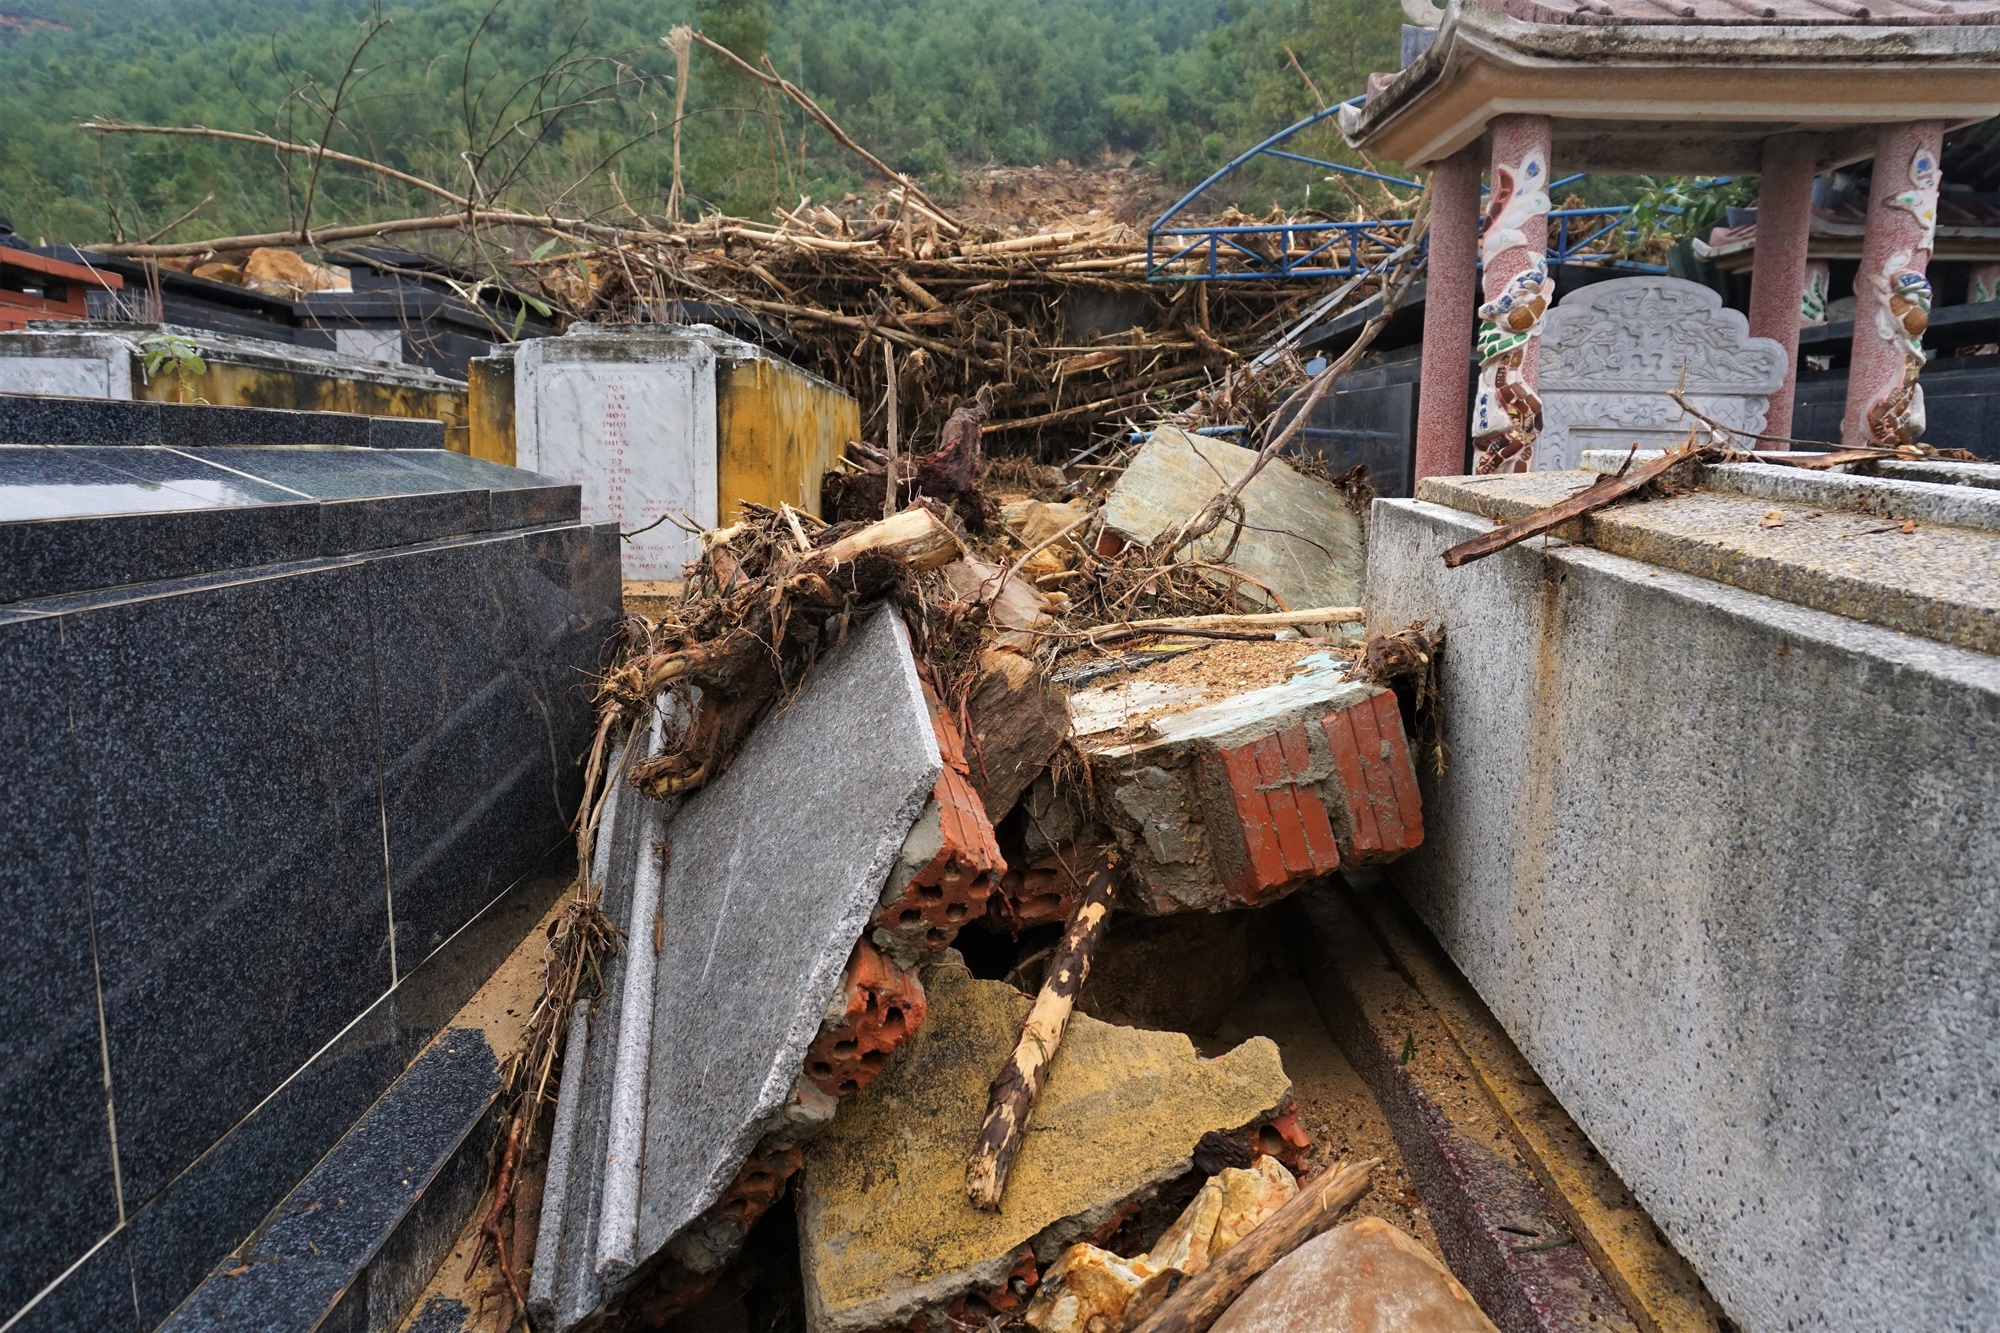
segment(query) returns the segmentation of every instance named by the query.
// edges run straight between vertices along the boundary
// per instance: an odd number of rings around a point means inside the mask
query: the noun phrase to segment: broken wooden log
[[[997,823],[1047,765],[1071,727],[1063,692],[1029,658],[1005,649],[988,649],[979,655],[977,673],[966,698],[970,775],[989,819]]]
[[[1332,1226],[1368,1190],[1368,1178],[1381,1159],[1371,1159],[1335,1168],[1303,1186],[1297,1195],[1220,1257],[1186,1281],[1140,1323],[1126,1325],[1126,1333],[1205,1333],[1254,1279],[1297,1248]]]
[[[1030,1117],[1078,995],[1088,977],[1092,956],[1105,934],[1118,875],[1113,867],[1094,872],[1049,964],[1045,979],[1011,1057],[990,1087],[987,1113],[966,1168],[967,1195],[975,1208],[996,1212]]]
[[[1265,636],[1280,629],[1309,625],[1355,623],[1364,620],[1363,608],[1356,606],[1316,607],[1288,611],[1235,615],[1226,614],[1149,619],[1126,622],[1085,633],[1089,643],[1101,645],[1147,634],[1167,633],[1238,632],[1259,631]]]

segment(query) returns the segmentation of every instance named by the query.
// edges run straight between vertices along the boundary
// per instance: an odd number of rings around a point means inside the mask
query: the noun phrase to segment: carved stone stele
[[[1542,340],[1539,378],[1545,422],[1535,450],[1538,469],[1574,469],[1589,448],[1657,448],[1682,442],[1693,422],[1668,395],[1678,387],[1699,411],[1735,429],[1753,433],[1764,430],[1769,394],[1783,384],[1786,352],[1774,339],[1750,337],[1745,316],[1723,307],[1720,295],[1705,286],[1662,275],[1609,280],[1570,292],[1547,318]]]

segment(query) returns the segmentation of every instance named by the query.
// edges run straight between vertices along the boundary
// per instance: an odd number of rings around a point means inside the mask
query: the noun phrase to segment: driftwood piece
[[[1033,661],[1017,652],[991,648],[980,655],[977,673],[966,700],[971,778],[990,821],[998,823],[1047,764],[1067,734],[1071,725],[1063,693]]]
[[[1105,933],[1118,874],[1107,867],[1092,875],[1048,967],[1048,972],[1011,1057],[990,1086],[988,1111],[967,1165],[967,1194],[974,1207],[997,1212],[1009,1173],[1023,1141],[1026,1126],[1081,989],[1088,977],[1092,957]]]
[[[1367,1190],[1369,1177],[1381,1159],[1341,1165],[1305,1185],[1300,1192],[1221,1256],[1184,1282],[1140,1321],[1127,1320],[1124,1333],[1205,1333],[1252,1281],[1298,1247],[1332,1226]]]

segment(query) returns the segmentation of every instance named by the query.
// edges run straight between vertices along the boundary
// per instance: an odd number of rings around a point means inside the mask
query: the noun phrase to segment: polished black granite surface
[[[462,535],[574,521],[580,507],[580,488],[524,471],[444,451],[326,446],[196,447],[0,444],[0,605],[60,594],[325,556],[350,555]]]
[[[417,1254],[447,1248],[484,1185],[487,1141],[480,1131],[500,1087],[497,1060],[483,1033],[475,1029],[451,1029],[426,1049],[252,1234],[217,1266],[163,1326],[174,1333],[251,1328],[368,1329],[371,1303],[390,1310],[408,1307],[430,1275],[409,1260]],[[436,1210],[447,1202],[455,1215],[447,1224]]]
[[[11,982],[0,994],[0,1326],[25,1310],[15,1328],[154,1328],[369,1109],[553,899],[568,871],[562,847],[589,735],[588,675],[599,667],[619,611],[619,541],[614,527],[581,525],[575,488],[439,451],[128,447],[0,448],[0,589],[0,807],[0,960]],[[102,488],[137,488],[144,513],[94,514]],[[70,513],[8,522],[30,503]],[[111,584],[77,586],[76,564]]]
[[[444,425],[439,421],[280,409],[0,394],[0,444],[73,445],[332,445],[386,449],[444,449]]]

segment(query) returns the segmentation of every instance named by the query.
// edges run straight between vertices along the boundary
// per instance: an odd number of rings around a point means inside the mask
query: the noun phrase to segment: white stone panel
[[[1575,469],[1587,449],[1661,448],[1682,442],[1695,422],[1668,396],[1679,387],[1697,410],[1737,430],[1755,433],[1764,430],[1770,394],[1783,383],[1786,368],[1783,347],[1773,339],[1749,337],[1745,316],[1723,307],[1719,294],[1698,284],[1659,275],[1612,280],[1573,291],[1549,314],[1541,344],[1538,386],[1545,418],[1536,448],[1537,469]]]
[[[402,333],[395,329],[342,328],[334,330],[335,349],[339,354],[386,364],[402,364],[404,360]]]
[[[704,529],[717,523],[715,359],[712,349],[693,339],[650,339],[640,347],[609,338],[565,338],[530,342],[516,358],[516,462],[520,466],[582,487],[583,518],[589,522],[615,521],[623,532],[645,527],[670,514]],[[680,579],[683,565],[699,554],[696,539],[670,519],[623,543],[623,571],[628,580]]]

